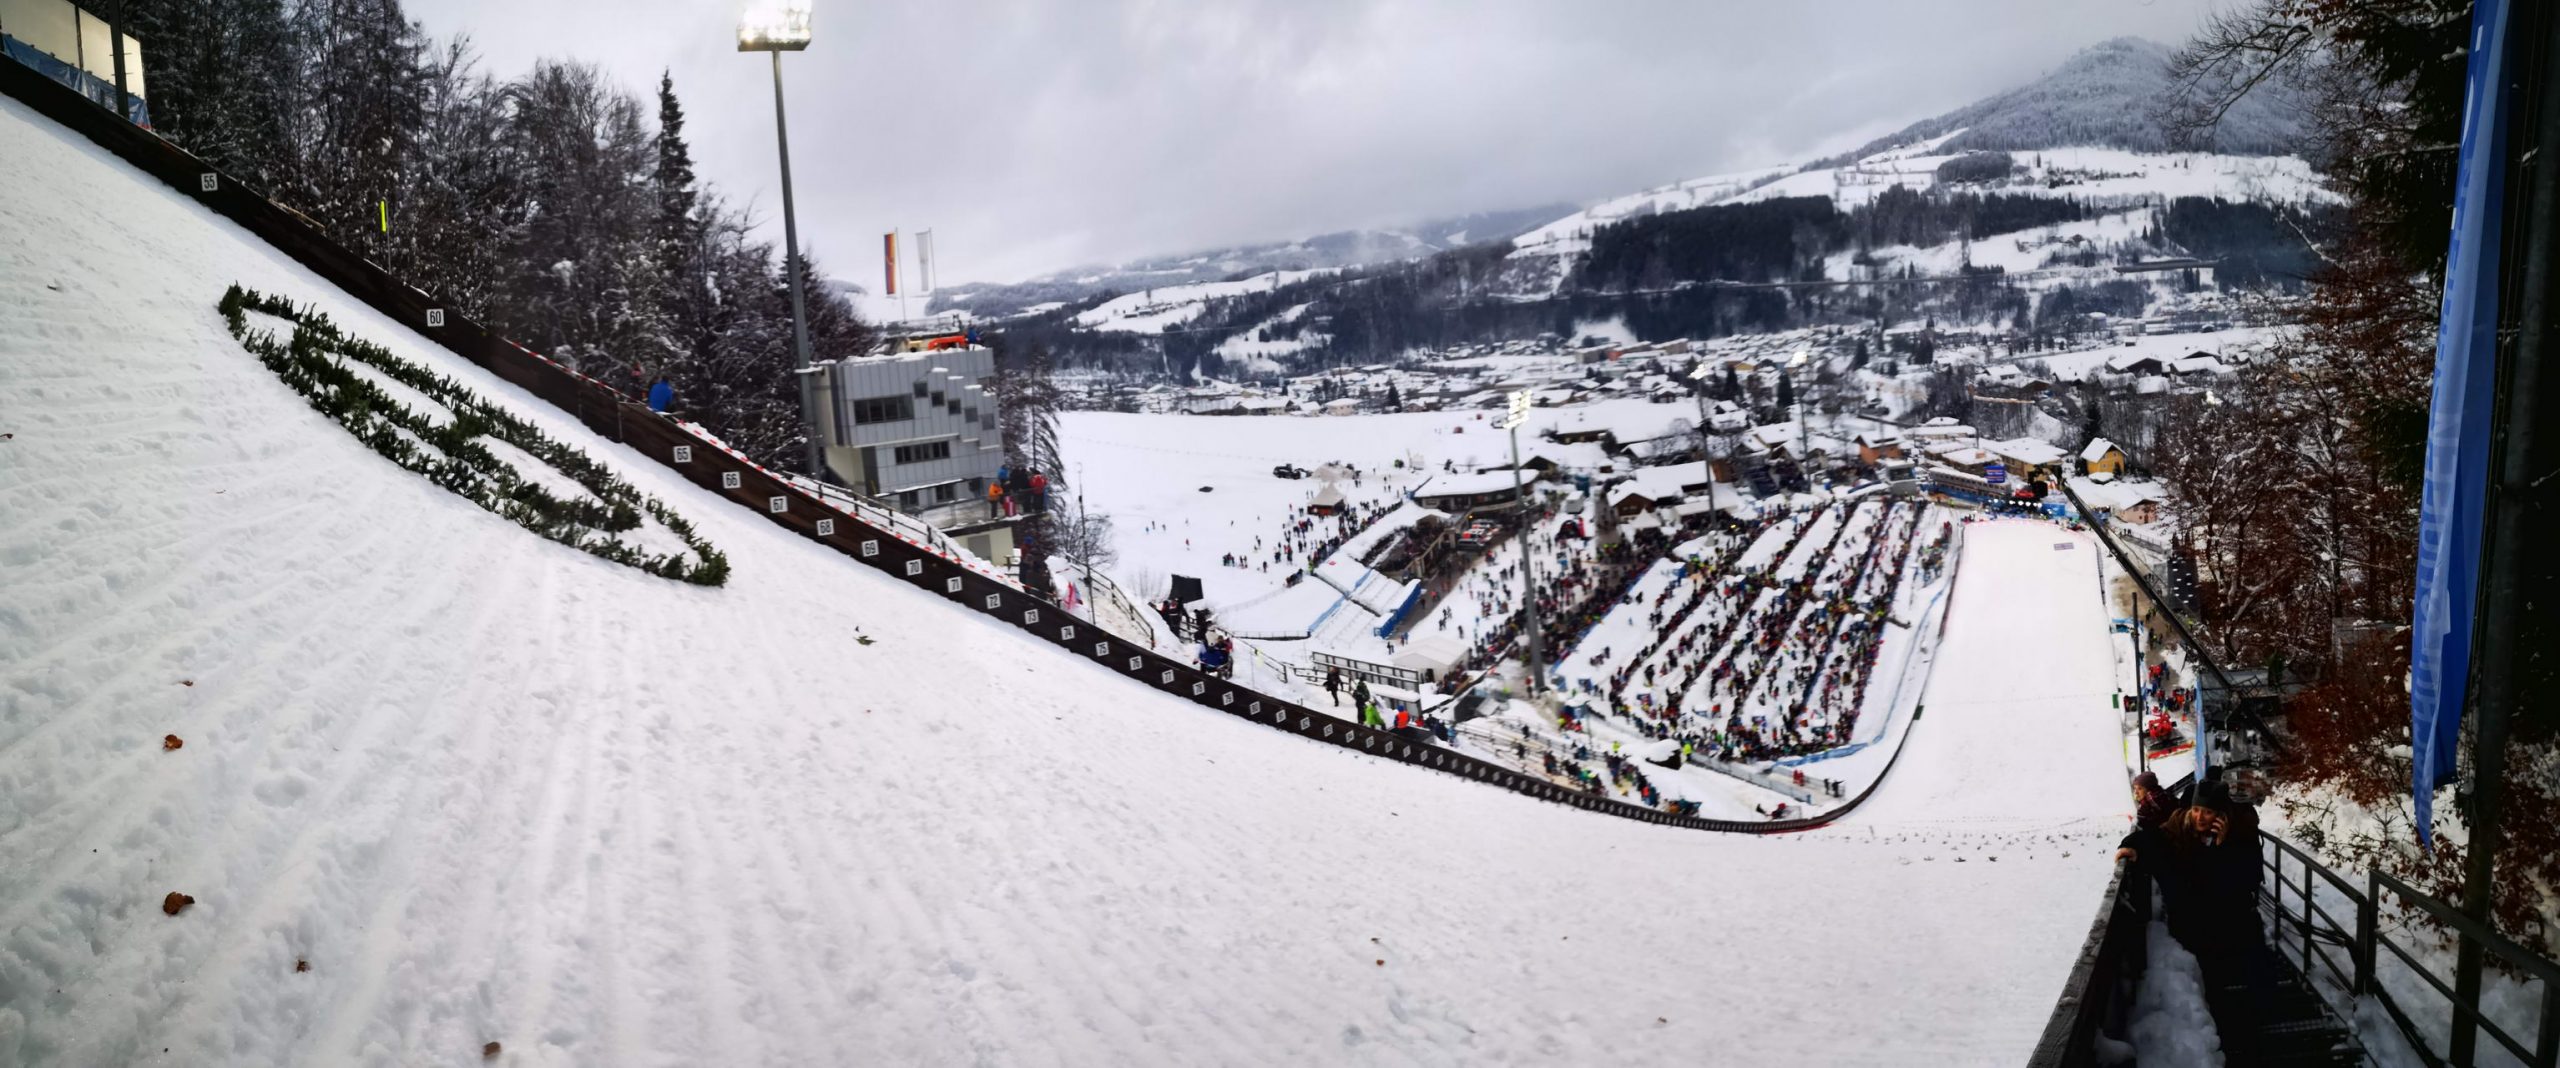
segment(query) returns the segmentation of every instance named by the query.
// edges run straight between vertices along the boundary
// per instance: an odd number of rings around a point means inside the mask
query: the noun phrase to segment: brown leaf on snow
[[[502,1050],[501,1044],[496,1041],[489,1041],[482,1049],[482,1056],[486,1059],[492,1059],[498,1056]]]
[[[182,686],[191,687],[195,685],[194,680],[190,679],[182,679],[180,682]]]
[[[307,959],[297,959],[294,970],[298,973],[302,973],[310,971],[310,964]]]
[[[173,734],[164,736],[163,747],[164,751],[172,751],[182,748],[184,743],[179,737]]]
[[[174,916],[196,901],[193,897],[183,893],[172,891],[164,898],[163,907],[164,914]]]

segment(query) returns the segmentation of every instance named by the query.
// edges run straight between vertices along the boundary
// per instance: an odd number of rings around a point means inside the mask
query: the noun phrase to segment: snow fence
[[[507,339],[331,240],[310,221],[177,147],[97,107],[78,93],[15,63],[0,63],[0,91],[94,142],[265,241],[351,296],[418,334],[573,416],[594,431],[671,468],[704,489],[849,557],[1053,644],[1065,653],[1158,691],[1304,738],[1496,786],[1523,795],[1621,818],[1712,831],[1759,834],[1801,831],[1825,825],[1855,809],[1876,786],[1821,815],[1789,820],[1741,821],[1682,816],[1582,791],[1386,730],[1370,729],[1218,678],[1084,622],[991,566],[847,511],[604,384]],[[206,281],[209,308],[225,283]]]

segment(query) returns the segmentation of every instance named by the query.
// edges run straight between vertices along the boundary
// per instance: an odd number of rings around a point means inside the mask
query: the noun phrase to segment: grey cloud
[[[874,283],[879,232],[933,227],[946,280],[1007,279],[1084,263],[1556,201],[1587,200],[1692,176],[1800,160],[2029,79],[2084,46],[2124,33],[2177,41],[2214,0],[1817,0],[1781,4],[1658,0],[905,0],[885,3],[817,2],[813,48],[784,58],[803,235],[835,273]],[[411,0],[412,13],[437,35],[469,31],[498,74],[513,74],[545,54],[597,61],[639,92],[672,68],[704,176],[773,217],[779,212],[767,59],[732,51],[733,5],[689,0]]]

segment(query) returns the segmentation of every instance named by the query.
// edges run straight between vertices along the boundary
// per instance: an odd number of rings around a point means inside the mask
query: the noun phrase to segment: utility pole
[[[1523,619],[1530,661],[1529,691],[1534,696],[1542,690],[1544,673],[1539,621],[1536,612],[1535,552],[1534,537],[1536,526],[1525,497],[1525,483],[1521,476],[1517,429],[1526,418],[1533,400],[1531,391],[1523,389],[1510,394],[1509,413],[1501,425],[1509,433],[1515,491],[1515,508],[1521,517]]]

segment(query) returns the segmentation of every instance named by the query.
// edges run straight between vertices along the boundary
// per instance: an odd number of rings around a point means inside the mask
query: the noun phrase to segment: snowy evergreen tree
[[[281,74],[294,66],[284,0],[127,0],[124,6],[125,31],[144,41],[148,63],[148,101],[155,131],[237,179],[263,190],[276,190],[286,158],[284,130],[289,80]]]
[[[656,253],[657,206],[650,180],[656,169],[656,147],[635,99],[612,87],[601,69],[585,64],[546,60],[508,89],[513,115],[512,142],[533,205],[516,242],[508,317],[535,347],[611,385],[635,389],[668,366],[675,351],[660,299],[661,274]]]
[[[657,162],[651,183],[656,202],[655,254],[664,277],[662,300],[679,360],[699,361],[708,359],[716,336],[716,305],[709,285],[711,248],[708,229],[697,207],[701,196],[684,132],[685,118],[669,73],[663,71],[658,91],[659,127],[655,145]]]
[[[386,265],[426,291],[446,297],[470,315],[487,318],[510,271],[510,255],[529,207],[507,128],[506,102],[500,85],[479,70],[467,38],[447,43],[425,62],[419,125],[396,196]]]
[[[125,17],[152,57],[149,98],[158,132],[315,221],[333,239],[514,339],[631,393],[663,373],[677,389],[677,409],[770,466],[797,467],[805,447],[788,291],[777,252],[748,236],[754,226],[697,179],[672,78],[662,71],[653,130],[640,102],[593,65],[549,60],[504,83],[481,71],[467,38],[431,42],[392,0],[130,0]],[[820,361],[863,355],[877,335],[806,261],[811,356]]]
[[[398,187],[421,121],[427,76],[425,37],[394,0],[304,0],[292,10],[290,34],[296,61],[286,74],[292,95],[285,125],[290,161],[284,175],[283,197],[356,252],[379,262],[389,259],[389,242],[381,218]]]

